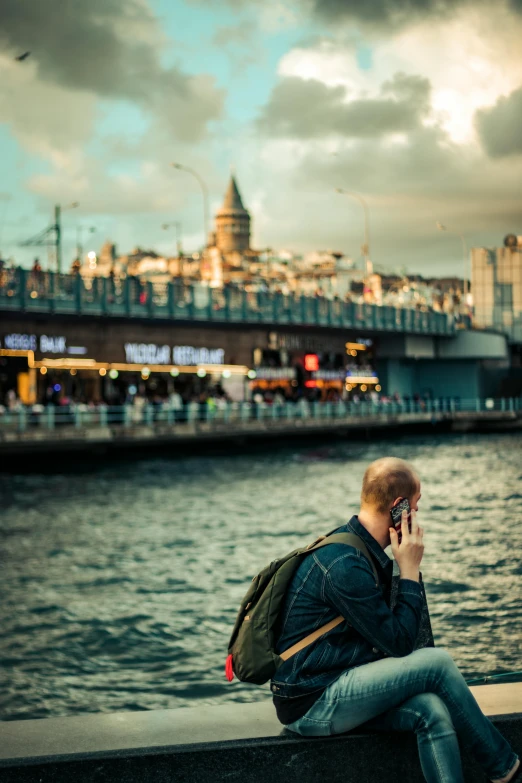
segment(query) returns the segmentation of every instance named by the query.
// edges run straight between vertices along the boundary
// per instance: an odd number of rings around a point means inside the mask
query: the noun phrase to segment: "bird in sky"
[[[26,51],[26,52],[16,57],[15,60],[21,62],[28,58],[31,53],[30,51]]]

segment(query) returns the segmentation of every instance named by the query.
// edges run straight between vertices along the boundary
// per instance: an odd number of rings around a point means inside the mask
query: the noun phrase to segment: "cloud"
[[[388,35],[393,32],[411,27],[422,21],[442,21],[450,19],[463,10],[474,9],[481,11],[491,9],[492,5],[490,0],[326,0],[225,0],[227,5],[237,12],[254,7],[262,8],[265,17],[271,17],[285,20],[287,24],[294,24],[296,19],[306,17],[330,25],[332,29],[347,28],[357,25],[366,31]],[[494,9],[522,15],[522,0],[497,0]],[[188,0],[193,3],[213,5],[215,0]]]
[[[199,138],[204,134],[207,123],[220,115],[224,94],[216,88],[212,77],[187,75],[178,67],[163,67],[161,57],[166,41],[160,26],[145,0],[90,0],[84,3],[73,3],[51,0],[35,3],[31,0],[2,0],[0,15],[0,46],[13,57],[22,51],[31,50],[31,56],[25,63],[15,63],[20,68],[32,67],[39,83],[104,98],[129,101],[162,117],[171,127],[175,138]]]
[[[258,128],[268,136],[306,139],[329,135],[340,135],[346,138],[377,137],[389,133],[396,133],[409,131],[418,126],[429,107],[430,84],[427,79],[398,72],[390,81],[384,82],[377,98],[355,98],[350,101],[347,89],[343,86],[330,87],[315,79],[304,80],[298,77],[284,77],[274,89],[258,120]]]
[[[252,21],[245,21],[234,25],[227,25],[218,27],[215,31],[212,37],[212,44],[218,47],[239,46],[243,47],[252,45],[255,41],[256,27]]]
[[[493,158],[522,154],[522,87],[505,96],[501,96],[494,106],[478,110],[475,116],[476,126],[482,143],[488,155]]]

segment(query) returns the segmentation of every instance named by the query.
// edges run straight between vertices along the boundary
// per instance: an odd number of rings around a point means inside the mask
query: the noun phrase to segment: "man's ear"
[[[394,507],[398,505],[403,499],[402,497],[397,497],[399,498],[396,498],[392,505],[392,507]]]

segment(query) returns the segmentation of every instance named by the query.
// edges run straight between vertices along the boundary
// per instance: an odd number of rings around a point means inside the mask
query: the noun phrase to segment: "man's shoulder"
[[[313,555],[316,561],[324,567],[329,568],[338,563],[342,563],[344,567],[348,568],[357,563],[360,557],[364,557],[360,550],[355,544],[338,542],[333,542],[314,551]]]

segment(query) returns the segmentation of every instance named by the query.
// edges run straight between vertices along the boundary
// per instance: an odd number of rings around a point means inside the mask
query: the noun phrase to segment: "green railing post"
[[[49,305],[49,311],[54,313],[55,309],[55,273],[51,271],[47,273],[48,277],[49,285],[48,297]]]
[[[279,316],[279,300],[280,296],[277,292],[273,294],[270,294],[272,303],[272,319],[273,323],[277,323]]]
[[[48,405],[46,409],[46,428],[49,430],[54,430],[55,426],[55,410],[54,405]]]
[[[225,301],[224,310],[225,321],[230,321],[230,288],[226,284],[223,289],[224,303]]]
[[[315,296],[313,299],[314,321],[315,325],[319,323],[319,297]]]
[[[502,398],[501,401],[501,411],[504,412],[506,411],[506,402],[505,398]]]
[[[190,298],[188,304],[188,312],[189,318],[194,319],[195,313],[195,304],[194,289],[193,285],[189,285],[190,293]]]
[[[248,304],[247,293],[245,289],[241,289],[241,311],[242,317],[243,322],[248,320]]]
[[[108,297],[107,293],[108,279],[104,276],[101,280],[102,287],[101,296],[101,310],[104,315],[107,315]]]
[[[103,405],[99,410],[100,426],[105,427],[107,426],[108,422],[108,417],[107,408]]]
[[[82,287],[83,281],[79,273],[74,279],[74,297],[75,307],[77,314],[81,314],[82,306]]]
[[[26,303],[26,270],[19,268],[17,270],[17,278],[18,288],[20,307],[22,310],[25,309]]]
[[[24,432],[27,428],[27,412],[25,406],[21,406],[18,411],[18,432]]]
[[[126,277],[123,282],[123,294],[124,310],[126,315],[131,315],[131,279],[128,277]]]
[[[74,424],[75,428],[80,428],[81,426],[81,414],[80,410],[76,407],[74,410]]]
[[[146,281],[146,294],[147,312],[151,319],[154,315],[154,300],[153,296],[154,292],[153,285],[151,281]]]
[[[300,296],[300,306],[301,322],[304,323],[306,322],[306,298],[302,293]]]
[[[174,318],[175,302],[175,295],[174,284],[171,280],[167,284],[167,307],[169,318]]]

